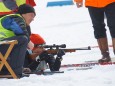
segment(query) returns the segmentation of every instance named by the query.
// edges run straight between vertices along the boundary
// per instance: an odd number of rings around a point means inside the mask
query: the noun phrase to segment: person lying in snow
[[[62,57],[64,54],[65,56],[65,52],[63,50],[59,50],[57,54],[57,57],[54,57],[54,55],[50,54],[49,55],[43,47],[39,47],[39,45],[44,45],[45,43],[44,39],[38,34],[31,34],[30,37],[31,42],[35,43],[33,44],[35,45],[33,50],[32,51],[29,49],[27,50],[25,59],[24,66],[25,68],[23,72],[24,72],[24,73],[38,70],[41,71],[45,70],[47,68],[47,64],[48,64],[51,71],[59,71],[61,65]]]

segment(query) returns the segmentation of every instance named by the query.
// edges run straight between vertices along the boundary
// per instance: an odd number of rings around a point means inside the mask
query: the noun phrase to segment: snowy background
[[[31,24],[32,30],[33,33],[37,33],[40,34],[45,40],[47,45],[48,44],[58,44],[58,45],[62,44],[66,44],[66,47],[69,48],[79,48],[91,46],[97,46],[97,43],[95,39],[94,38],[92,24],[88,13],[87,8],[83,7],[81,8],[77,8],[76,5],[66,6],[46,7],[48,1],[56,1],[54,0],[35,0],[37,5],[35,8],[37,13],[37,15],[35,19]],[[61,74],[56,74],[47,76],[41,75],[40,76],[34,75],[30,75],[30,77],[26,77],[16,80],[18,79],[0,79],[0,86],[64,86],[93,86],[114,86],[115,84],[115,65],[107,65],[105,66],[94,66],[93,69],[85,70],[74,70],[76,69],[69,71],[65,70],[65,72]],[[81,51],[79,50],[75,52],[71,53],[65,53],[67,54],[63,56],[63,59],[62,64],[67,64],[82,63],[85,61],[93,60],[97,60],[101,58],[101,55],[98,48],[93,48],[90,50],[85,50]],[[108,37],[109,45],[111,44],[111,38],[109,32],[109,31],[107,28],[107,33]],[[114,57],[111,46],[110,49],[111,57]],[[64,69],[60,69],[60,70],[64,70]]]

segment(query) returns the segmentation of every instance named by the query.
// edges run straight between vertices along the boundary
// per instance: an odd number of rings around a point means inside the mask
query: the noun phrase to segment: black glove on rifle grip
[[[45,51],[43,51],[39,56],[41,61],[44,60],[48,59],[49,56],[47,52]]]
[[[65,51],[63,50],[58,50],[57,55],[57,57],[63,57],[61,56],[65,55]]]

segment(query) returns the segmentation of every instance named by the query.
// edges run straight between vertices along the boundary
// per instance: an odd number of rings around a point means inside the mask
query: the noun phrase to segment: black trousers
[[[115,3],[112,3],[103,8],[89,7],[88,8],[89,13],[91,18],[94,30],[94,35],[96,39],[103,38],[107,37],[106,36],[106,30],[105,25],[106,25],[104,21],[104,16],[106,16],[107,22],[108,28],[109,26],[110,33],[112,38],[115,38]]]
[[[52,55],[48,55],[48,57],[45,57],[48,59],[45,59],[46,63],[48,63],[49,67],[51,71],[59,71],[61,64],[61,62],[59,58],[56,58]],[[24,64],[24,67],[28,67],[29,68],[33,71],[35,71],[38,66],[40,63],[39,61],[36,61],[29,58],[28,55],[29,55],[27,51]]]
[[[15,45],[13,49],[8,58],[8,63],[9,63],[11,67],[17,75],[20,74],[22,74],[22,70],[24,62],[26,50],[27,49],[28,39],[26,36],[16,36],[14,37],[8,38],[5,40],[17,40],[18,42],[19,43]],[[1,45],[0,47],[0,51],[4,56],[6,52],[6,50],[7,50],[9,45]],[[3,71],[6,72],[5,68],[4,67]]]
[[[61,63],[60,59],[56,57],[56,58],[52,55],[51,54],[47,60],[45,60],[47,64],[48,62],[49,66],[49,67],[51,71],[59,71],[60,67],[61,67]]]

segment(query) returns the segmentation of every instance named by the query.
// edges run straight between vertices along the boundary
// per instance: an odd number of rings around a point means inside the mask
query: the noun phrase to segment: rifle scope
[[[42,47],[46,48],[50,48],[51,49],[56,48],[57,49],[62,48],[66,48],[66,44],[64,44],[58,45],[54,44],[52,45],[45,45]]]

